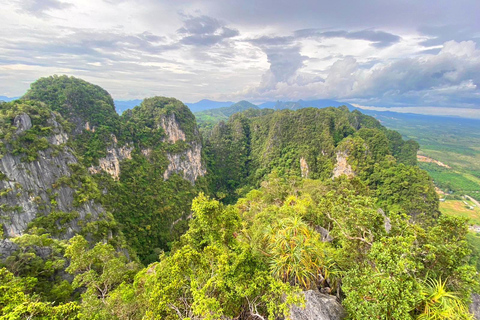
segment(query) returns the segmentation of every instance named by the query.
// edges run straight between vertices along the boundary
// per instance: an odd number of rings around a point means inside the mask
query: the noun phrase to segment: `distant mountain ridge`
[[[296,110],[309,107],[319,108],[334,107],[338,107],[343,105],[347,106],[351,110],[355,108],[354,106],[348,103],[338,101],[329,99],[318,99],[316,100],[309,100],[287,101],[267,102],[260,104],[258,108],[268,108],[276,110],[281,110],[285,109]]]
[[[120,115],[125,111],[129,109],[133,109],[136,106],[140,105],[143,100],[139,99],[135,99],[133,100],[114,100],[115,108],[118,114],[120,114]]]
[[[352,104],[329,99],[304,100],[292,101],[269,101],[256,105],[245,100],[240,101],[236,103],[231,101],[216,101],[207,99],[203,99],[194,103],[184,103],[189,107],[191,111],[195,113],[203,111],[224,108],[228,108],[239,103],[248,103],[253,106],[256,106],[261,109],[269,108],[267,109],[281,110],[285,109],[296,110],[309,107],[319,108],[334,107],[345,105],[351,110],[356,109]],[[140,104],[142,100],[134,99],[136,100],[114,100],[117,111],[119,114]],[[235,113],[241,110],[234,112]]]
[[[201,112],[201,111],[218,109],[223,108],[228,108],[239,103],[248,103],[261,109],[265,109],[265,108],[277,110],[289,109],[292,110],[298,110],[303,108],[312,107],[316,108],[337,107],[344,105],[348,107],[350,111],[358,108],[348,103],[338,101],[329,99],[303,100],[293,101],[269,101],[257,105],[245,100],[240,101],[236,103],[231,101],[216,101],[207,99],[203,99],[195,103],[185,103],[193,113]],[[143,101],[135,98],[134,100],[115,100],[116,111],[120,114],[128,109],[132,109]]]
[[[353,105],[333,100],[325,99],[318,99],[320,100],[303,101],[305,100],[291,101],[286,101],[266,102],[259,105],[258,106],[248,101],[244,100],[238,102],[227,107],[213,108],[201,111],[191,111],[194,112],[198,125],[202,128],[212,128],[217,123],[221,121],[227,121],[231,115],[251,109],[259,110],[257,109],[290,110],[298,110],[310,107],[321,109],[329,107],[347,106],[350,111],[356,109]],[[224,102],[215,102],[218,104],[214,104],[209,99],[210,106],[219,105]]]
[[[227,121],[230,116],[236,113],[245,111],[251,109],[259,109],[259,107],[247,101],[243,100],[231,105],[232,106],[212,109],[196,112],[194,114],[197,120],[198,125],[202,128],[212,128],[217,123],[221,121]]]
[[[0,96],[0,101],[10,102],[11,101],[19,99],[19,97],[14,97]]]
[[[185,103],[190,109],[193,112],[197,112],[212,109],[216,109],[230,106],[235,103],[231,101],[222,102],[220,101],[216,101],[205,99],[204,99],[194,103]]]
[[[185,103],[189,108],[192,112],[198,112],[206,110],[222,108],[229,107],[235,103],[231,101],[216,101],[204,99],[194,103]],[[140,105],[143,100],[141,99],[134,99],[132,100],[114,100],[115,105],[117,113],[120,114],[127,110],[132,109],[136,106]],[[9,100],[4,101],[10,101],[13,99],[8,97]],[[1,95],[0,100],[4,100]]]

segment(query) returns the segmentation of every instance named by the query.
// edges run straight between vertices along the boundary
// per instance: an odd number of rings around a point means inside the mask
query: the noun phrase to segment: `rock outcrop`
[[[17,128],[16,132],[17,134],[29,129],[32,127],[31,118],[25,113],[24,113],[17,115],[14,119],[14,124]]]
[[[383,216],[384,220],[384,227],[386,232],[389,233],[390,233],[392,227],[391,220],[380,207],[377,211],[377,212]]]
[[[18,245],[17,245],[8,239],[1,239],[0,242],[0,261],[6,258],[14,253],[19,248]]]
[[[187,180],[194,184],[198,177],[205,175],[206,171],[205,167],[202,163],[202,158],[201,153],[202,147],[199,141],[195,140],[191,142],[187,142],[188,148],[178,153],[165,153],[169,163],[163,175],[164,180],[168,180],[172,174],[179,173]],[[132,159],[132,152],[134,148],[133,143],[128,143],[122,147],[118,147],[116,137],[112,134],[112,143],[107,149],[107,156],[99,160],[99,165],[88,167],[90,173],[95,174],[104,171],[111,175],[114,180],[118,180],[120,176],[120,164],[123,159]],[[165,132],[166,137],[163,142],[173,144],[182,141],[186,141],[186,135],[182,130],[173,113],[161,118],[161,126]],[[152,148],[140,149],[141,154],[148,158],[151,154]],[[200,134],[195,129],[195,135]]]
[[[2,222],[5,236],[14,237],[23,234],[30,222],[40,215],[47,215],[53,210],[58,211],[76,213],[76,218],[66,226],[66,233],[61,237],[68,238],[74,235],[80,228],[77,223],[78,219],[85,219],[88,214],[97,219],[99,215],[104,209],[92,201],[88,201],[77,207],[73,206],[75,190],[67,186],[54,186],[59,178],[72,175],[68,165],[78,163],[77,159],[67,149],[57,154],[51,149],[39,152],[38,160],[30,162],[22,162],[20,155],[14,156],[7,153],[0,161],[0,170],[7,178],[0,182],[0,190],[4,193],[0,198]]]
[[[294,306],[291,309],[290,320],[342,320],[346,315],[344,309],[334,296],[323,294],[317,291],[310,290],[304,292],[305,298],[305,308]]]
[[[185,179],[194,184],[198,177],[205,175],[206,170],[202,162],[201,151],[202,147],[200,142],[196,140],[188,143],[189,148],[179,153],[167,153],[167,158],[169,162],[168,166],[163,175],[165,180],[169,179],[170,176],[175,173],[181,173]],[[166,141],[170,143],[175,143],[179,141],[186,141],[186,136],[176,119],[174,114],[165,116],[161,120],[161,125],[165,132],[166,136]],[[195,128],[195,135],[199,134]]]
[[[173,143],[174,143],[180,140],[185,141],[186,139],[185,133],[181,130],[179,125],[177,121],[176,122],[175,114],[171,114],[161,118],[161,125],[165,132],[167,137],[167,141]]]
[[[107,154],[105,158],[99,159],[99,165],[95,166],[89,167],[89,172],[93,174],[99,173],[102,171],[104,171],[110,175],[111,175],[114,180],[118,180],[120,175],[120,162],[125,159],[131,159],[131,154],[134,148],[131,144],[127,143],[127,144],[121,147],[117,147],[117,141],[116,137],[112,134],[112,145],[107,148]]]
[[[194,184],[198,177],[202,176],[206,173],[206,169],[204,167],[202,163],[201,154],[201,144],[197,142],[192,142],[190,148],[180,153],[170,154],[171,153],[166,154],[169,161],[168,167],[164,173],[164,179],[166,180],[174,173],[182,173],[184,178]]]
[[[333,171],[333,178],[336,178],[342,175],[346,175],[347,177],[351,177],[355,176],[355,172],[353,171],[351,166],[347,163],[348,156],[346,152],[337,152],[336,157],[336,164]]]
[[[29,162],[22,159],[22,155],[16,155],[6,152],[0,160],[0,170],[2,177],[0,184],[0,224],[3,228],[4,237],[13,237],[22,235],[35,218],[47,215],[54,211],[71,214],[71,219],[60,226],[63,231],[58,237],[63,238],[70,238],[81,229],[78,223],[79,219],[97,219],[104,211],[102,207],[91,200],[86,201],[79,205],[74,205],[75,190],[68,185],[58,184],[58,180],[63,177],[71,177],[70,165],[79,163],[72,151],[66,146],[60,146],[68,140],[67,136],[60,125],[56,121],[54,115],[49,121],[54,128],[53,134],[48,137],[48,142],[61,147],[57,148],[52,147],[39,151],[36,160]],[[24,131],[18,129],[26,129],[31,121],[29,116],[25,114],[16,117],[17,135]]]
[[[308,163],[307,163],[305,158],[301,156],[300,161],[301,177],[304,178],[308,178],[309,172],[309,168]]]
[[[334,240],[335,239],[331,236],[330,235],[328,230],[320,226],[315,226],[315,230],[321,235],[321,238],[322,242],[330,242]]]
[[[469,310],[473,315],[475,319],[480,320],[480,295],[475,293],[471,295],[472,302],[469,307]]]
[[[49,125],[53,128],[53,134],[48,137],[48,140],[50,144],[57,145],[61,145],[67,143],[68,139],[68,135],[67,134],[64,130],[63,128],[57,121],[55,113],[51,113],[51,118],[47,121]]]

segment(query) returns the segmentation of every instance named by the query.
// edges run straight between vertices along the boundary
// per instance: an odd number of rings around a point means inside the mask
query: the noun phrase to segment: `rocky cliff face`
[[[120,162],[125,159],[131,159],[131,154],[134,148],[132,144],[129,143],[121,147],[117,147],[117,141],[116,137],[112,134],[112,145],[107,148],[107,157],[99,159],[99,165],[89,167],[89,172],[93,174],[99,173],[102,171],[104,171],[110,175],[114,180],[118,180],[120,175]]]
[[[205,175],[206,170],[202,162],[201,153],[202,145],[197,141],[193,141],[189,143],[189,148],[179,153],[167,153],[167,158],[169,161],[168,167],[164,173],[164,179],[167,180],[173,173],[181,173],[185,179],[194,184],[198,177]],[[178,141],[186,141],[186,135],[181,129],[176,119],[174,114],[162,117],[161,121],[162,127],[167,135],[165,140],[171,143],[175,143]],[[199,132],[195,129],[194,134],[198,136]]]
[[[205,175],[206,171],[202,163],[201,158],[201,145],[196,142],[192,142],[190,148],[180,153],[170,154],[171,153],[166,154],[169,161],[169,165],[164,173],[164,179],[166,180],[174,173],[181,173],[185,179],[189,181],[194,184],[198,177]]]
[[[171,175],[175,173],[180,173],[187,180],[194,184],[198,177],[204,176],[206,172],[205,166],[203,165],[201,154],[202,146],[200,142],[195,140],[187,143],[188,147],[183,151],[176,153],[165,153],[169,163],[163,175],[164,180],[168,180]],[[111,138],[112,142],[107,149],[107,157],[99,159],[99,165],[89,167],[89,172],[95,174],[104,171],[111,175],[114,180],[118,180],[121,173],[120,164],[123,159],[132,159],[132,152],[134,148],[134,143],[128,143],[122,147],[118,146],[117,138],[112,134]],[[164,143],[176,144],[179,141],[186,141],[186,134],[182,130],[174,114],[162,116],[160,123],[165,133]],[[140,151],[146,157],[150,156],[152,149],[148,148]],[[199,136],[199,133],[195,128],[195,134]]]
[[[11,238],[27,233],[41,234],[46,233],[57,239],[67,239],[79,233],[94,241],[107,240],[118,237],[123,241],[123,235],[119,231],[133,239],[131,244],[142,259],[150,256],[156,248],[164,248],[184,231],[186,224],[173,222],[186,217],[190,211],[192,199],[197,192],[198,178],[206,174],[205,166],[202,162],[202,142],[196,124],[195,118],[186,105],[175,99],[159,97],[146,98],[140,107],[119,117],[116,113],[110,95],[102,89],[78,79],[56,76],[40,80],[32,85],[28,93],[16,102],[3,105],[0,114],[0,229],[0,242],[0,256],[8,256],[15,248]],[[100,172],[109,174],[114,181],[95,174]],[[184,192],[184,196],[178,197],[175,192]]]
[[[22,155],[17,155],[7,152],[0,160],[0,169],[3,178],[0,182],[0,213],[4,236],[11,237],[22,235],[34,219],[47,215],[53,212],[60,213],[66,219],[61,223],[53,219],[52,223],[57,224],[62,231],[57,237],[64,238],[71,237],[80,230],[79,220],[96,219],[104,212],[103,208],[92,200],[88,200],[79,205],[74,205],[74,199],[76,191],[69,186],[57,183],[61,177],[70,177],[72,173],[70,166],[79,163],[72,151],[64,145],[68,138],[62,128],[57,122],[53,113],[49,122],[53,129],[53,133],[47,137],[52,146],[44,150],[38,151],[37,160],[29,162],[22,159]],[[16,135],[20,134],[31,127],[31,118],[26,114],[21,114],[15,118],[14,123],[17,127]]]
[[[355,176],[355,174],[352,168],[348,162],[347,163],[348,156],[346,152],[337,152],[336,157],[336,164],[333,173],[333,179],[342,175],[346,175],[347,177],[351,177]]]
[[[186,139],[185,133],[182,131],[176,119],[175,114],[171,114],[161,118],[161,125],[167,136],[166,140],[171,143],[174,143],[180,140],[185,141]]]
[[[31,118],[25,113],[21,113],[14,118],[14,126],[18,127],[17,128],[16,133],[18,134],[27,130],[31,128],[32,126]]]
[[[300,161],[301,177],[304,178],[308,178],[309,172],[309,168],[308,163],[307,163],[305,158],[301,156]]]

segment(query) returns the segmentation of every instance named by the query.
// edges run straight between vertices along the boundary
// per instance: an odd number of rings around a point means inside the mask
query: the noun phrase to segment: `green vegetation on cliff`
[[[81,121],[83,126],[87,121],[91,127],[104,126],[108,126],[112,127],[116,125],[119,117],[115,110],[113,100],[108,92],[100,87],[77,78],[65,76],[54,76],[42,78],[32,83],[30,90],[22,97],[22,100],[31,100],[40,101],[46,104],[51,109],[58,112],[76,124]]]
[[[332,173],[339,158],[345,158],[355,174],[367,182],[374,172],[384,168],[384,166],[375,166],[383,161],[392,162],[389,157],[396,157],[396,162],[411,166],[415,165],[418,145],[412,141],[403,141],[400,135],[381,126],[378,121],[357,111],[349,112],[346,107],[320,109],[308,108],[295,111],[250,110],[246,112],[233,115],[227,123],[221,122],[211,131],[206,142],[206,149],[209,156],[209,168],[213,176],[212,189],[219,197],[226,196],[227,203],[234,201],[238,192],[243,193],[250,188],[258,186],[265,176],[275,169],[281,174],[290,174],[323,180],[332,178]],[[424,182],[429,192],[433,192],[428,177]],[[376,182],[372,181],[372,188]]]
[[[159,251],[170,249],[170,243],[186,230],[186,219],[190,214],[191,201],[203,187],[199,173],[202,169],[201,140],[194,116],[185,105],[176,99],[159,97],[145,99],[141,105],[118,116],[115,111],[111,97],[105,90],[79,79],[63,76],[53,76],[36,81],[22,99],[24,105],[32,104],[41,105],[44,109],[38,110],[46,120],[52,111],[60,113],[69,134],[68,145],[82,164],[71,167],[72,175],[59,180],[55,186],[66,185],[76,190],[76,201],[80,203],[95,200],[114,216],[134,252],[146,263],[157,259]],[[58,236],[64,229],[52,227],[67,219],[76,219],[77,217],[53,210],[50,215],[40,218],[31,226]],[[36,116],[32,110],[18,107],[5,116],[10,132],[17,128],[11,124],[13,117],[24,109],[32,117]],[[18,149],[19,153],[26,152],[33,159],[42,145],[35,141],[36,148]],[[185,163],[193,158],[198,159],[193,175]],[[31,135],[38,140],[43,138],[35,131]],[[88,221],[84,228],[92,224]]]
[[[1,241],[9,251],[8,257],[0,257],[0,319],[254,319],[275,319],[288,316],[292,304],[303,304],[303,290],[316,290],[337,296],[351,319],[471,319],[467,307],[472,293],[480,290],[476,270],[478,251],[472,253],[467,241],[466,219],[445,216],[440,213],[432,179],[416,165],[417,142],[403,140],[400,134],[385,128],[373,118],[343,107],[337,108],[289,110],[259,110],[242,103],[235,108],[221,111],[228,120],[204,128],[202,138],[193,114],[178,99],[158,97],[149,98],[133,109],[113,116],[111,98],[104,90],[78,79],[55,76],[39,80],[20,101],[1,105],[0,128],[3,155],[15,153],[24,157],[24,164],[37,165],[43,150],[72,153],[67,172],[45,188],[48,202],[31,195],[32,201],[42,202],[42,213],[32,220],[22,236]],[[55,146],[41,142],[52,138],[48,128],[53,115],[68,134],[68,141]],[[11,196],[15,182],[3,172],[1,201]],[[19,133],[14,118],[24,113],[32,120],[32,127]],[[72,192],[72,211],[63,212],[58,203],[66,191]],[[99,208],[96,216],[79,217],[75,210],[85,205]],[[72,223],[78,223],[79,231],[71,232]]]

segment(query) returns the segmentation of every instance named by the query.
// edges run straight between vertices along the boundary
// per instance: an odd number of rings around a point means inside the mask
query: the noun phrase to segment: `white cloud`
[[[422,3],[411,0],[411,15],[405,15],[406,6],[392,5],[386,6],[375,1],[359,4],[353,0],[338,11],[338,4],[328,1],[300,0],[296,4],[273,1],[233,0],[228,2],[183,0],[179,1],[133,0],[113,1],[85,0],[18,0],[4,4],[0,16],[5,25],[0,30],[0,95],[22,95],[35,78],[61,73],[77,76],[102,86],[118,99],[142,98],[153,95],[174,96],[187,102],[207,98],[231,100],[249,99],[256,100],[332,98],[380,107],[391,106],[435,106],[445,108],[478,108],[480,104],[480,51],[476,46],[480,24],[475,13],[480,7],[479,2],[467,0],[464,4],[451,3],[443,7],[435,6],[433,0]],[[429,7],[438,19],[422,13],[424,7]],[[453,21],[461,21],[466,27],[452,26]],[[446,25],[436,28],[432,23]]]

